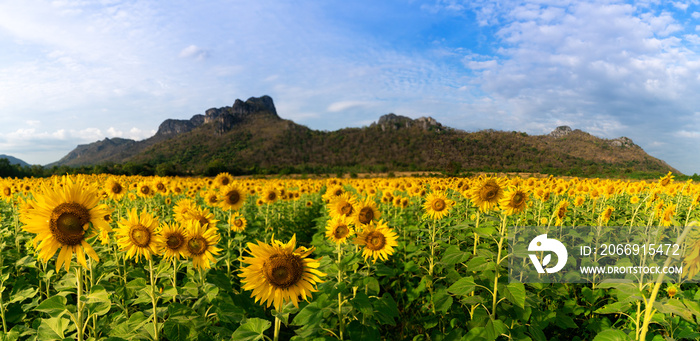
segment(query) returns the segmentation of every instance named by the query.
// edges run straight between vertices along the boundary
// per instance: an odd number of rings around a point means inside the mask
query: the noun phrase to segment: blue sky
[[[648,152],[687,174],[700,173],[700,95],[700,4],[696,1],[466,1],[448,0],[416,1],[117,1],[73,1],[0,1],[0,151],[37,165],[56,161],[77,146],[109,137],[143,139],[153,135],[162,121],[168,118],[187,119],[212,107],[230,106],[238,98],[272,95],[280,116],[315,129],[328,130],[367,125],[389,112],[412,117],[431,116],[445,125],[469,131],[488,129],[525,131],[530,134],[545,134],[562,124],[605,138],[628,137]]]

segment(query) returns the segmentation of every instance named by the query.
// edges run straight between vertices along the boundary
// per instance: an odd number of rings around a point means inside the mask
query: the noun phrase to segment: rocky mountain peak
[[[425,130],[435,127],[442,130],[442,125],[431,117],[421,117],[414,120],[408,117],[390,113],[380,117],[378,121],[369,126],[379,126],[383,131],[392,130],[397,130],[403,128],[409,128],[413,126],[419,127]]]
[[[556,138],[560,138],[565,136],[571,133],[572,129],[568,126],[560,126],[556,128],[551,132],[550,132],[548,136],[550,136],[556,139]]]

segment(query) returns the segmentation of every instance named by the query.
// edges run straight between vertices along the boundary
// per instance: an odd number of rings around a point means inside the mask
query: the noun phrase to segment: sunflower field
[[[1,340],[484,340],[700,340],[700,291],[694,279],[700,270],[699,184],[675,181],[671,173],[655,181],[480,176],[468,178],[277,179],[237,179],[225,172],[213,178],[82,175],[46,178],[0,179],[0,316],[2,320]],[[687,272],[671,283],[655,277],[620,283],[522,283],[508,279],[508,236],[515,228],[593,226],[614,236],[658,226],[679,237],[685,256],[672,261],[684,266]]]

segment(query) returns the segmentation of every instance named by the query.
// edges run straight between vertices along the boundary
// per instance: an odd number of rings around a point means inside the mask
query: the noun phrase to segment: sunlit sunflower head
[[[168,187],[167,182],[165,179],[161,178],[156,178],[153,182],[153,189],[158,193],[162,195],[167,195],[169,191]]]
[[[240,232],[244,231],[247,225],[247,220],[239,212],[235,212],[237,213],[232,214],[229,220],[229,224],[232,231],[236,232]]]
[[[529,195],[527,191],[523,189],[518,188],[511,190],[505,192],[503,198],[499,202],[500,207],[504,214],[508,215],[512,215],[517,214],[523,212],[527,205],[527,202],[529,198]]]
[[[333,198],[328,205],[329,212],[332,217],[341,216],[352,217],[356,210],[357,200],[349,193],[344,193],[339,196]]]
[[[326,202],[330,202],[337,197],[341,196],[345,191],[341,185],[335,184],[333,185],[329,185],[324,195],[323,194],[323,198]]]
[[[265,204],[271,204],[280,199],[280,195],[279,192],[275,187],[269,186],[262,191],[262,196],[261,198]]]
[[[485,212],[493,209],[497,209],[497,206],[504,194],[504,179],[496,177],[488,177],[481,180],[479,184],[471,188],[470,198],[473,204],[479,208],[479,210]]]
[[[5,181],[0,181],[0,198],[5,199],[3,200],[10,201],[13,197],[13,195],[14,191],[12,186],[9,182]]]
[[[151,183],[147,182],[142,182],[138,184],[138,186],[137,191],[138,195],[144,198],[149,198],[154,196],[155,194],[155,190]]]
[[[219,203],[223,210],[239,210],[243,205],[247,197],[247,192],[235,185],[231,184],[232,185],[227,186],[219,191],[221,201]]]
[[[217,228],[207,227],[200,224],[199,220],[190,220],[185,227],[186,244],[183,250],[185,255],[193,260],[194,269],[209,269],[211,266],[211,262],[216,262],[215,257],[222,250],[216,246],[220,239]]]
[[[672,220],[675,214],[676,208],[677,205],[673,203],[669,203],[664,209],[662,214],[661,216],[661,220],[660,222],[661,226],[669,226],[672,224]]]
[[[663,187],[667,186],[673,182],[674,180],[674,175],[673,177],[672,172],[669,171],[666,175],[660,178],[659,177],[658,185]]]
[[[427,195],[425,203],[423,205],[425,212],[425,216],[429,217],[434,220],[439,220],[448,215],[452,206],[453,201],[448,199],[446,193],[439,191],[433,192]]]
[[[177,223],[170,224],[165,224],[161,225],[160,238],[157,247],[160,252],[166,260],[174,258],[179,259],[186,256],[186,241],[185,230],[183,226]]]
[[[633,195],[630,199],[630,203],[635,204],[639,203],[640,199],[637,195]]]
[[[359,203],[356,207],[355,213],[353,215],[355,222],[355,226],[360,227],[369,224],[374,221],[376,221],[380,218],[381,214],[377,208],[376,203],[370,198],[366,198],[365,200]]]
[[[128,188],[124,187],[121,183],[112,177],[110,177],[105,184],[104,188],[108,196],[115,201],[119,201],[128,192]]]
[[[122,220],[118,222],[119,228],[115,232],[118,245],[122,251],[126,251],[126,258],[131,258],[135,256],[137,263],[142,256],[149,261],[153,255],[157,255],[159,252],[157,245],[161,242],[161,236],[155,233],[159,224],[158,220],[149,213],[145,212],[138,214],[136,208],[132,208],[128,214],[128,218]]]
[[[68,271],[72,256],[75,252],[77,260],[83,267],[87,267],[85,254],[99,262],[99,257],[91,246],[87,243],[86,238],[100,231],[111,231],[111,227],[104,217],[111,214],[112,210],[105,205],[99,203],[96,189],[91,186],[84,186],[82,182],[73,182],[69,177],[64,177],[59,181],[56,177],[53,186],[44,184],[35,196],[34,201],[29,201],[23,209],[20,219],[23,224],[22,229],[28,232],[36,234],[32,244],[37,248],[39,256],[44,262],[48,262],[60,247],[61,250],[56,261],[56,269],[63,267]]]
[[[324,282],[319,278],[327,275],[318,270],[320,259],[307,258],[316,248],[296,247],[296,234],[288,243],[284,244],[273,239],[271,245],[259,241],[255,244],[247,243],[249,257],[242,257],[242,262],[248,265],[241,270],[243,289],[252,291],[251,295],[256,301],[269,307],[272,305],[278,312],[284,304],[291,301],[297,308],[300,297],[307,301],[311,297],[312,293],[317,291],[317,283]]]
[[[394,253],[394,247],[398,246],[396,233],[382,220],[376,223],[372,223],[364,227],[362,231],[358,233],[354,241],[355,244],[363,246],[363,254],[365,261],[371,256],[374,263],[378,258],[385,261],[388,259],[388,256]]]
[[[347,238],[354,234],[354,230],[351,225],[353,221],[351,218],[341,215],[334,217],[327,222],[326,229],[326,237],[331,241],[337,244],[342,244],[346,242]]]
[[[560,201],[555,210],[553,216],[556,220],[555,222],[555,226],[561,226],[566,215],[568,208],[569,203],[567,200],[564,200]]]
[[[233,177],[228,172],[224,172],[217,175],[214,180],[214,185],[218,187],[223,187],[227,186],[231,183],[233,182]]]
[[[585,202],[585,198],[581,196],[577,196],[574,200],[574,206],[579,207]]]
[[[608,223],[611,217],[613,210],[614,212],[614,207],[610,206],[607,206],[603,212],[601,214],[599,218],[599,221],[601,225],[604,225]]]
[[[694,226],[686,238],[684,242],[686,248],[685,257],[683,261],[684,266],[683,277],[689,279],[693,279],[700,271],[700,225],[696,220],[688,224]]]
[[[173,209],[176,222],[177,221],[183,223],[189,219],[189,215],[191,211],[195,210],[197,206],[194,200],[185,198],[186,199],[181,199],[177,201]]]
[[[204,193],[203,198],[207,205],[212,206],[218,206],[219,202],[219,198],[218,193],[213,191],[209,191],[209,192]]]
[[[215,219],[214,213],[211,213],[209,209],[202,207],[196,207],[193,209],[188,211],[188,213],[184,216],[189,220],[195,220],[199,222],[203,227],[208,228],[216,228],[219,220]]]

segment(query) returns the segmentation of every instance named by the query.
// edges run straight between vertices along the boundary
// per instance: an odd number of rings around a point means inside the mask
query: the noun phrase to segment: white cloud
[[[199,61],[203,60],[209,57],[209,52],[195,45],[189,45],[189,46],[185,48],[180,51],[179,56],[182,58],[190,58]]]
[[[349,100],[351,101],[340,101],[331,103],[327,108],[327,111],[332,112],[340,112],[345,111],[350,109],[366,107],[372,104],[366,101],[355,101]]]

